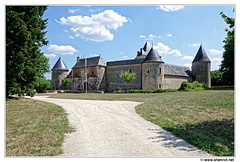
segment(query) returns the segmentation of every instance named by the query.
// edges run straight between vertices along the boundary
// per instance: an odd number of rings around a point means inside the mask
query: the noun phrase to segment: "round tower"
[[[53,90],[58,90],[63,89],[63,87],[61,83],[62,80],[67,77],[68,73],[68,71],[69,71],[67,67],[63,61],[61,57],[59,57],[59,58],[54,66],[51,70],[52,72],[52,76]]]
[[[164,73],[164,63],[161,58],[152,47],[151,49],[144,60],[142,64],[142,89],[145,90],[163,89]]]
[[[211,62],[202,46],[203,45],[201,45],[192,63],[192,67],[193,81],[198,81],[200,83],[205,83],[210,89],[211,85],[211,78],[210,74],[211,66]]]

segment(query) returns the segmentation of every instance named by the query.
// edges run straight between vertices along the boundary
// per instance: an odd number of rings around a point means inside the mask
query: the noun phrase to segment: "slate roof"
[[[151,45],[149,42],[146,42],[143,48],[139,49],[141,50],[137,52],[137,56],[143,55],[147,55],[149,52],[152,46]]]
[[[181,76],[185,76],[192,77],[192,73],[188,67],[175,65],[168,64],[164,64],[164,75],[170,75]]]
[[[101,56],[97,56],[97,57],[86,58],[87,66],[87,67],[94,66],[102,66],[106,67],[106,62]],[[78,68],[85,67],[85,59],[80,59],[80,61],[75,64],[73,68]]]
[[[205,51],[202,46],[203,45],[201,45],[193,61],[194,62],[201,61],[205,61],[210,62],[210,60],[207,55]]]
[[[144,61],[144,58],[140,59],[136,59],[126,60],[117,61],[107,62],[107,66],[116,66],[125,65],[140,64]]]
[[[146,62],[163,62],[161,58],[152,47],[151,49],[147,55],[144,60],[144,64]]]
[[[68,69],[64,62],[63,61],[61,57],[59,57],[59,58],[54,66],[51,70],[59,70],[68,71]]]

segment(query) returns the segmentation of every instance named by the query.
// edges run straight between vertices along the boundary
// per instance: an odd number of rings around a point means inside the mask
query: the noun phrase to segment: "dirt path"
[[[200,150],[181,139],[164,130],[158,126],[141,118],[135,111],[134,107],[141,103],[136,102],[122,101],[105,101],[85,100],[63,99],[54,99],[41,96],[37,96],[33,98],[36,99],[48,102],[54,103],[63,107],[68,115],[69,122],[76,130],[75,132],[67,134],[63,146],[64,153],[60,156],[69,157],[191,157],[201,157],[212,156]]]

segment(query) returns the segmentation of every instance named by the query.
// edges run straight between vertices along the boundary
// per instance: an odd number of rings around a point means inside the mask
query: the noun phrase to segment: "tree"
[[[121,71],[120,76],[121,79],[127,83],[127,93],[128,91],[128,86],[129,82],[134,81],[132,80],[136,79],[137,75],[136,77],[136,73],[132,72],[134,73],[131,73],[127,71]]]
[[[223,80],[229,82],[229,84],[234,85],[234,27],[235,29],[234,22],[234,18],[230,18],[226,16],[222,11],[221,13],[220,13],[225,22],[228,24],[230,29],[225,29],[226,33],[227,31],[227,36],[223,42],[225,43],[224,46],[223,59],[220,66],[220,71],[223,72]]]
[[[38,94],[39,93],[43,93],[45,89],[46,90],[49,90],[50,89],[52,84],[51,80],[46,80],[46,79],[42,77],[38,79],[40,80],[37,81],[38,84],[35,88]]]
[[[68,78],[64,78],[62,81],[63,86],[64,84],[65,90],[66,88],[72,81],[72,79]]]
[[[48,8],[45,6],[6,6],[6,71],[6,97],[13,94],[23,95],[24,93],[34,97],[35,92],[34,90],[38,83],[39,78],[43,77],[44,73],[49,72],[49,67],[48,60],[43,54],[40,50],[40,47],[47,45],[48,42],[45,37],[46,31],[43,30],[46,28],[47,23],[47,19],[43,20],[42,18],[44,11]]]
[[[219,70],[215,70],[210,72],[211,76],[211,85],[214,86],[218,86],[223,85],[223,72],[222,72]]]

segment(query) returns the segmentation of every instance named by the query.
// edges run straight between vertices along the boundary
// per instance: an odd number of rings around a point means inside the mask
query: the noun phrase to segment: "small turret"
[[[52,72],[52,76],[53,90],[58,90],[63,88],[63,87],[61,83],[62,79],[66,78],[68,74],[68,70],[69,71],[67,67],[63,61],[61,57],[59,57],[59,58],[51,70]]]
[[[147,55],[144,60],[142,64],[142,89],[145,90],[163,89],[164,75],[164,63],[161,58],[152,47]]]
[[[202,46],[203,45],[201,45],[192,63],[192,73],[194,77],[194,80],[200,82],[200,83],[204,83],[209,87],[211,87],[211,79],[210,74],[211,66],[211,62]]]

